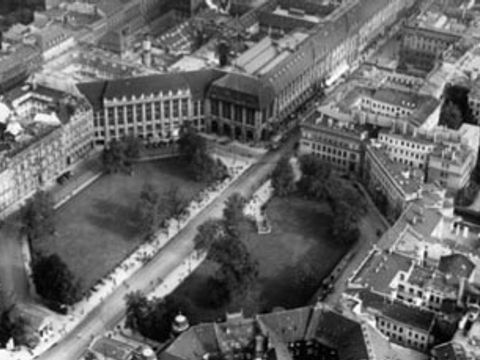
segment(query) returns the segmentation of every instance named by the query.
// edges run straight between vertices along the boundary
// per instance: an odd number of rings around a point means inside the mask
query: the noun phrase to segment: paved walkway
[[[56,346],[51,348],[38,358],[44,360],[54,360],[77,359],[95,336],[102,334],[107,330],[114,327],[124,316],[125,309],[124,298],[129,292],[138,290],[148,293],[158,287],[158,282],[163,281],[193,253],[193,240],[197,231],[197,227],[212,217],[221,217],[226,199],[234,193],[238,192],[245,197],[250,197],[272,171],[276,163],[287,151],[291,151],[295,142],[298,138],[293,137],[280,151],[267,154],[261,161],[248,169],[236,180],[229,185],[220,195],[185,226],[165,247],[112,293],[104,298],[102,302],[91,311],[84,318],[72,331],[68,332]]]

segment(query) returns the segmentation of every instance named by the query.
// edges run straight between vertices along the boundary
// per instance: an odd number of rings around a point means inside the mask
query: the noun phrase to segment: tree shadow
[[[100,199],[96,201],[92,208],[92,212],[87,215],[87,220],[93,225],[104,230],[118,235],[127,240],[138,235],[138,230],[136,218],[137,218],[136,210],[134,206],[121,205],[109,200]]]

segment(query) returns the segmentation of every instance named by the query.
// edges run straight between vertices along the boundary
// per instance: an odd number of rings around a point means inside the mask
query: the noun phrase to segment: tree
[[[199,226],[197,235],[194,239],[195,249],[202,251],[210,249],[214,242],[225,234],[225,229],[224,224],[222,220],[215,219],[211,219]]]
[[[440,125],[444,125],[448,127],[448,128],[457,129],[462,125],[463,121],[463,117],[461,112],[458,106],[454,102],[450,101],[446,101],[443,106],[441,110],[439,122]]]
[[[115,173],[125,171],[126,167],[125,156],[125,149],[124,144],[114,139],[109,143],[109,145],[104,148],[102,155],[102,160],[104,168],[107,173]]]
[[[135,292],[127,295],[125,300],[127,307],[126,314],[127,312],[126,326],[146,337],[157,341],[164,342],[170,337],[171,331],[171,325],[175,317],[180,311],[188,316],[189,312],[188,306],[182,299],[172,296],[168,296],[164,299],[155,299],[149,300],[142,292]]]
[[[196,180],[208,183],[225,179],[228,175],[228,171],[226,167],[220,159],[214,160],[210,154],[198,151],[193,155],[190,165],[191,169]]]
[[[283,157],[277,164],[272,174],[272,186],[276,195],[281,197],[286,196],[293,192],[295,189],[295,178],[294,173],[289,161],[289,157]]]
[[[225,221],[226,225],[226,230],[234,236],[238,237],[240,232],[239,227],[244,222],[246,218],[244,212],[244,208],[246,204],[246,200],[243,196],[238,193],[234,193],[227,199],[223,213],[223,217]]]
[[[39,342],[32,330],[30,322],[23,316],[15,313],[15,308],[13,307],[2,312],[0,316],[0,347],[5,347],[8,342],[12,337],[16,345],[21,345],[33,347]]]
[[[41,256],[33,263],[33,279],[37,292],[46,300],[65,305],[72,305],[81,299],[80,283],[74,276],[67,266],[57,254],[53,254],[48,256]]]
[[[22,209],[20,213],[23,234],[24,233],[30,241],[42,238],[55,232],[55,226],[53,201],[49,193],[42,191],[38,191],[26,204]]]
[[[205,139],[201,136],[191,127],[182,128],[178,142],[180,153],[186,158],[187,162],[192,162],[194,155],[198,153],[205,154],[207,153],[207,144]]]
[[[160,216],[159,212],[160,202],[160,197],[151,183],[144,183],[140,195],[139,201],[137,205],[138,223],[138,227],[140,231],[145,232],[147,236],[151,236],[158,230],[160,223]]]
[[[208,183],[224,179],[228,176],[228,172],[227,168],[220,159],[215,160],[208,152],[208,148],[206,140],[201,136],[191,127],[187,127],[182,129],[178,143],[180,152],[184,157],[188,163],[191,172],[196,181],[200,181]]]
[[[139,138],[134,136],[135,135],[129,135],[125,137],[123,141],[124,145],[124,155],[128,158],[138,158],[140,155],[142,144]]]
[[[125,326],[135,331],[140,332],[142,328],[146,326],[146,322],[149,321],[150,316],[152,312],[152,305],[143,293],[139,291],[135,292],[128,293],[125,299],[126,303],[126,319]]]
[[[330,189],[332,186],[332,179],[331,181],[332,171],[331,166],[327,163],[321,161],[312,155],[305,155],[300,158],[300,168],[302,173],[302,177],[299,182],[298,187],[301,192],[306,196],[321,200],[326,199],[331,193]]]
[[[188,201],[183,194],[180,189],[179,185],[172,185],[166,193],[165,201],[164,202],[167,209],[167,217],[177,217],[184,211],[188,204]]]

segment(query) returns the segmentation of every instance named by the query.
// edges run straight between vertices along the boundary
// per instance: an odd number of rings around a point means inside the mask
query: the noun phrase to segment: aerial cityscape
[[[480,1],[466,0],[0,0],[0,360],[480,360]]]

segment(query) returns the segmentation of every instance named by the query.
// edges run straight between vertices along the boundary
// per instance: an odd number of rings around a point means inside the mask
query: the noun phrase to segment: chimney
[[[465,225],[463,228],[463,236],[464,238],[468,238],[469,232],[469,227]]]

